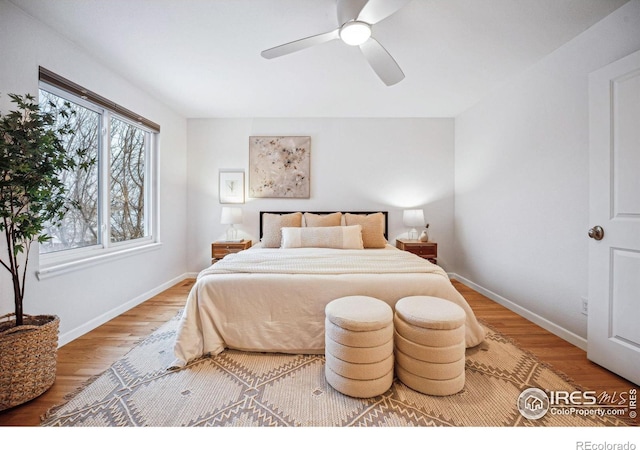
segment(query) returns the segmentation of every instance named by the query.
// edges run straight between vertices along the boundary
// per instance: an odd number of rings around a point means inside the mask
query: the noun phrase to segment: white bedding
[[[413,254],[388,246],[383,249],[350,250],[319,248],[268,249],[257,246],[228,256],[200,273],[188,297],[178,330],[174,350],[176,359],[173,365],[180,366],[206,354],[218,354],[226,348],[253,351],[293,353],[324,353],[324,311],[326,304],[337,298],[350,295],[367,295],[383,300],[393,307],[400,298],[413,295],[430,295],[450,300],[461,306],[467,314],[466,329],[466,345],[471,348],[484,340],[485,332],[466,301],[453,286],[443,269]]]

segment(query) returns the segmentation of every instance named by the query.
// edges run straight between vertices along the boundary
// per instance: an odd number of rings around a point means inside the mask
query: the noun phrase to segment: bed
[[[175,359],[173,366],[180,367],[204,355],[216,355],[227,348],[248,351],[312,354],[324,354],[324,311],[326,304],[337,298],[352,295],[367,295],[383,300],[393,307],[401,297],[416,295],[429,295],[447,299],[461,305],[467,314],[466,329],[466,345],[473,348],[484,340],[485,332],[467,302],[453,286],[442,268],[424,259],[390,245],[387,240],[387,212],[260,212],[260,242],[249,249],[229,255],[201,272],[188,296],[179,325],[174,347]]]

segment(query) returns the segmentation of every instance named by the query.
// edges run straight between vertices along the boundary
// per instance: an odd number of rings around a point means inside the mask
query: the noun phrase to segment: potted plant
[[[27,316],[23,311],[29,254],[33,242],[45,242],[49,237],[42,233],[46,224],[60,222],[69,207],[65,186],[61,177],[63,172],[74,167],[76,163],[72,155],[68,155],[64,145],[64,136],[73,133],[66,119],[58,122],[58,118],[67,118],[73,113],[67,104],[62,108],[57,108],[52,103],[46,112],[41,111],[33,96],[10,94],[11,102],[16,104],[17,109],[6,114],[0,114],[0,232],[5,238],[6,250],[0,239],[0,264],[11,276],[15,309],[13,313],[0,317],[0,411],[23,403],[44,393],[55,381],[59,318],[55,316]]]

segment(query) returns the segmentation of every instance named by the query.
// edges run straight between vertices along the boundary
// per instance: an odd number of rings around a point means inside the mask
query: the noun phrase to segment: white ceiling
[[[624,4],[628,0],[414,0],[398,12],[373,27],[373,34],[393,56],[406,74],[406,78],[395,86],[386,87],[366,63],[358,48],[335,41],[271,60],[260,57],[261,50],[338,27],[335,0],[10,0],[16,5],[68,38],[126,78],[188,118],[203,117],[454,117],[475,103],[490,90],[527,68]]]

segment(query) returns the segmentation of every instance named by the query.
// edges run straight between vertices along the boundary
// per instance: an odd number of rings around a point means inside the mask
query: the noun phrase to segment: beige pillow
[[[365,249],[366,248],[385,248],[387,241],[384,236],[385,225],[384,214],[380,212],[366,215],[346,213],[345,216],[345,223],[347,226],[360,224],[362,227],[362,236]]]
[[[282,227],[282,248],[307,248],[311,247],[316,248],[353,249],[364,249],[360,224],[352,226],[335,226],[313,227]]]
[[[341,225],[342,212],[338,212],[327,214],[316,214],[305,212],[304,215],[305,223],[307,227],[320,227],[337,226]]]
[[[284,227],[301,227],[302,223],[302,212],[294,212],[296,213],[284,214],[278,214],[264,213],[262,216],[262,229],[263,235],[261,240],[263,247],[270,248],[280,248],[282,238],[281,229]]]

